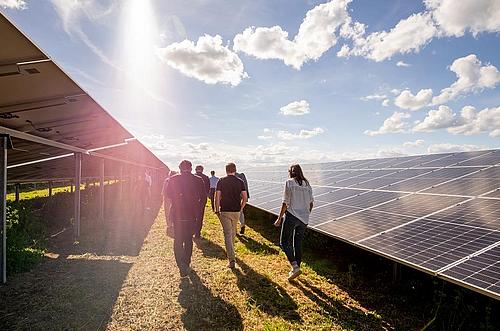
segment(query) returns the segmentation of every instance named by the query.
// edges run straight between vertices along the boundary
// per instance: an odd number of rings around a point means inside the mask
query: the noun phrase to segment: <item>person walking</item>
[[[166,232],[168,236],[173,237],[174,234],[173,229],[173,225],[172,216],[170,215],[171,205],[170,199],[168,199],[166,190],[168,186],[168,182],[170,178],[177,174],[177,172],[172,170],[170,170],[168,176],[164,181],[161,194],[162,192],[164,206],[164,210],[166,225]]]
[[[243,235],[245,231],[245,218],[244,211],[242,208],[242,212],[241,210],[239,218],[240,226],[240,234]],[[246,193],[247,191],[247,201],[250,197],[248,187],[248,183],[246,177],[244,173],[236,173],[235,175],[244,182]]]
[[[274,224],[277,228],[281,226],[280,245],[292,267],[288,275],[288,280],[291,281],[301,274],[300,266],[302,257],[302,242],[309,219],[310,212],[312,211],[314,199],[312,189],[308,181],[304,176],[300,165],[296,164],[289,167],[289,174],[290,178],[285,183],[282,206],[278,217]]]
[[[209,196],[211,203],[212,211],[215,211],[215,207],[214,200],[215,192],[218,180],[219,180],[219,178],[215,176],[215,172],[213,169],[211,172],[211,177],[209,177],[210,187]]]
[[[182,278],[187,277],[190,267],[193,243],[193,234],[197,227],[197,224],[200,220],[200,216],[199,211],[201,207],[203,199],[206,199],[206,193],[204,184],[201,178],[191,173],[192,169],[192,165],[190,161],[184,160],[179,164],[180,173],[173,176],[169,179],[166,189],[166,196],[171,202],[170,216],[174,224],[174,253],[176,262]]]
[[[227,176],[220,178],[216,186],[215,199],[215,213],[219,218],[223,229],[226,252],[229,262],[228,267],[232,269],[235,268],[236,258],[235,260],[234,240],[235,242],[237,224],[238,220],[247,200],[247,193],[243,181],[235,176],[236,172],[236,166],[233,162],[226,165],[226,172]]]
[[[197,223],[197,227],[194,234],[195,238],[200,238],[201,236],[201,230],[203,225],[204,213],[208,195],[210,190],[210,181],[208,176],[202,173],[204,169],[202,165],[197,165],[195,169],[195,174],[203,180],[205,191],[205,196],[202,202],[200,213],[200,222]]]

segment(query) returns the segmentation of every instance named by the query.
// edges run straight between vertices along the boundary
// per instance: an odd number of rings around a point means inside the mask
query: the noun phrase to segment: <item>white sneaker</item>
[[[289,272],[288,277],[288,281],[291,281],[298,277],[302,272],[300,268],[300,267],[296,266],[298,267],[293,267],[293,269]]]

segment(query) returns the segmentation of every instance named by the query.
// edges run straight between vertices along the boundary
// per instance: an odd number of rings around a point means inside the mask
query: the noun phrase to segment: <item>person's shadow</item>
[[[261,243],[249,237],[239,235],[238,237],[239,241],[243,243],[246,247],[246,248],[252,252],[257,254],[268,255],[275,255],[279,254],[279,251],[275,248],[265,243]]]
[[[189,276],[190,280],[186,278],[181,280],[180,288],[181,288],[178,298],[179,303],[185,310],[182,319],[185,330],[243,330],[242,318],[239,312],[235,306],[212,294],[210,290],[202,283],[199,277],[193,269]]]
[[[242,269],[236,268],[233,271],[237,278],[237,285],[239,289],[248,293],[250,297],[250,303],[254,305],[267,314],[274,316],[279,316],[287,320],[301,321],[301,319],[297,311],[298,307],[296,303],[290,296],[285,289],[265,276],[257,272],[240,259],[237,258],[237,265]],[[214,242],[206,239],[201,239],[196,243],[204,256],[219,259],[226,259],[226,255],[225,251],[221,246]]]

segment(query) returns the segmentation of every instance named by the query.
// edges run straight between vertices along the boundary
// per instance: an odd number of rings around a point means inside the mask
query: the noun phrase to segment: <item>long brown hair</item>
[[[294,164],[290,166],[289,171],[290,177],[295,179],[301,187],[302,185],[302,183],[305,182],[307,186],[308,184],[309,186],[309,182],[305,177],[301,168],[299,164]]]

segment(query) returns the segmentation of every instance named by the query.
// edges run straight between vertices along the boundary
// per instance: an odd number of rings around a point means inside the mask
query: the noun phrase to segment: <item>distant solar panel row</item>
[[[310,228],[419,269],[500,299],[500,150],[485,151],[337,162],[306,165],[302,168],[314,189],[315,205],[310,220]],[[250,204],[277,215],[281,204],[283,184],[287,177],[286,167],[272,166],[246,170],[251,198]]]

